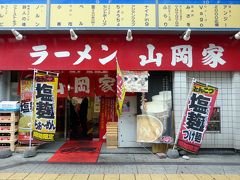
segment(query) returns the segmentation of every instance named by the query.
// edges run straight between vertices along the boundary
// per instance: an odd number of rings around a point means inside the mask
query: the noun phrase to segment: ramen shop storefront
[[[114,78],[116,74],[116,61],[118,61],[121,71],[147,71],[149,74],[149,85],[148,89],[152,93],[144,92],[145,99],[149,102],[153,101],[153,96],[159,95],[159,91],[171,91],[171,108],[175,120],[174,124],[177,128],[181,120],[181,116],[189,85],[188,77],[190,77],[210,79],[212,84],[217,84],[220,76],[224,82],[220,85],[224,85],[226,78],[232,79],[231,89],[238,88],[233,86],[233,82],[238,81],[237,74],[240,70],[239,62],[236,60],[240,58],[238,50],[239,42],[231,40],[226,36],[210,35],[193,36],[190,41],[184,41],[176,35],[136,35],[132,42],[125,41],[125,35],[83,35],[77,41],[71,41],[67,35],[29,35],[22,41],[17,41],[13,38],[9,36],[2,37],[0,52],[2,54],[0,58],[1,65],[0,70],[4,72],[0,76],[5,76],[6,72],[15,71],[25,71],[31,69],[36,69],[46,71],[60,72],[58,87],[58,98],[64,98],[64,100],[59,100],[59,117],[66,117],[69,106],[65,105],[69,103],[69,98],[77,97],[81,98],[87,96],[89,100],[89,107],[92,114],[88,114],[90,119],[98,119],[99,127],[102,122],[100,117],[101,111],[96,103],[97,97],[102,96],[107,98],[116,96],[116,89],[111,90],[102,95],[98,91],[104,86],[96,85],[99,81],[98,75],[103,76],[100,78]],[[127,95],[126,99],[130,99],[133,109],[131,112],[126,103],[124,115],[130,113],[133,118],[129,122],[136,118],[136,114],[142,114],[141,103],[142,93],[135,93]],[[69,137],[68,130],[65,121],[61,120],[61,128],[62,136]],[[119,128],[120,132],[124,137],[123,142],[127,139],[131,139],[133,135],[124,131],[125,127]],[[84,86],[76,86],[77,79],[84,80]],[[115,115],[109,117],[110,121],[121,121],[121,117],[115,119]],[[100,133],[100,128],[95,137],[103,138],[105,132]],[[233,100],[232,95],[233,111],[239,102]],[[233,123],[237,120],[234,116],[232,121],[226,119],[229,123]],[[220,134],[214,135],[215,136],[226,133],[222,126]],[[240,147],[233,142],[228,147]],[[121,146],[136,146],[126,143]],[[1,91],[1,97],[5,96],[4,91]],[[212,73],[216,71],[223,72],[219,74]],[[113,105],[105,105],[112,109]],[[115,102],[109,102],[106,104],[114,104]],[[153,109],[156,108],[153,102]],[[152,83],[156,79],[160,80]],[[76,93],[76,89],[81,90]],[[206,145],[211,147],[211,143]],[[89,81],[84,78],[88,77]],[[6,87],[10,90],[10,86]]]

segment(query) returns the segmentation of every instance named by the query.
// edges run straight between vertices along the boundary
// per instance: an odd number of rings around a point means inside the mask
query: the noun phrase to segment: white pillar
[[[233,72],[232,83],[232,94],[233,110],[233,134],[234,148],[238,150],[240,150],[240,72]]]

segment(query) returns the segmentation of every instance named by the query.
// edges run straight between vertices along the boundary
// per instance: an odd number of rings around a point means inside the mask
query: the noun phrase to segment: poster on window
[[[149,76],[148,71],[122,71],[124,79],[124,83],[126,90],[126,92],[148,92],[148,78]]]
[[[31,125],[32,117],[32,91],[33,93],[32,84],[32,80],[31,80],[24,79],[20,80],[20,117],[18,127],[18,141],[21,143],[28,143],[30,136]]]
[[[54,136],[56,129],[56,118],[57,96],[58,80],[58,76],[56,75],[49,75],[44,73],[40,73],[36,72],[35,78],[34,93],[34,97],[33,118],[33,137],[36,139],[44,141],[54,141]]]
[[[194,153],[198,153],[200,147],[203,140],[204,134],[206,130],[213,111],[214,106],[217,96],[218,92],[218,88],[216,87],[211,86],[198,81],[193,81],[192,84],[189,95],[186,109],[185,114],[182,121],[180,130],[176,145],[181,148],[187,151]]]

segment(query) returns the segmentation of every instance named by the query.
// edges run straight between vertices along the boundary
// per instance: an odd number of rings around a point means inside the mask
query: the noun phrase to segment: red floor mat
[[[78,162],[83,163],[93,163],[97,162],[98,158],[101,148],[102,142],[94,141],[72,141],[72,140],[64,143],[57,151],[48,161],[49,162],[57,162],[74,163]]]

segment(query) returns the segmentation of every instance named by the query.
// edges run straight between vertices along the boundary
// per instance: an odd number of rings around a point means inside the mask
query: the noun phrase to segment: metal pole
[[[33,77],[32,88],[33,89],[31,101],[32,101],[32,113],[30,125],[30,131],[29,144],[29,148],[31,148],[32,142],[32,131],[33,123],[32,125],[33,121],[33,115],[34,105],[34,101],[35,89],[34,91],[35,85],[35,75],[36,69],[32,70],[34,71]]]

